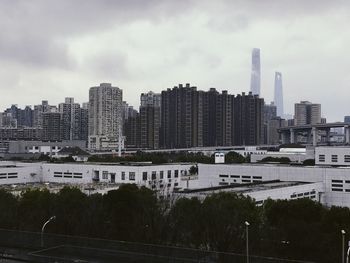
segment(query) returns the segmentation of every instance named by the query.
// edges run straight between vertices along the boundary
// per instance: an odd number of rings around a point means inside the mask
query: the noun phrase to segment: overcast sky
[[[46,98],[51,105],[62,102],[65,97],[73,97],[80,103],[88,101],[88,88],[107,81],[123,89],[123,99],[138,107],[140,93],[151,90],[157,92],[181,83],[191,83],[203,91],[212,87],[235,94],[250,91],[251,49],[257,47],[261,49],[262,84],[261,92],[267,103],[273,99],[274,71],[282,71],[285,109],[285,113],[293,113],[294,103],[303,99],[322,104],[322,115],[331,121],[342,120],[344,115],[350,115],[350,30],[350,1],[308,0],[172,0],[33,0],[0,0],[0,111],[14,103],[20,106],[38,104]]]

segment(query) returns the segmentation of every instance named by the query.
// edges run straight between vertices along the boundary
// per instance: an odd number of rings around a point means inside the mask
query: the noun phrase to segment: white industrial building
[[[327,167],[311,166],[307,167],[303,166],[287,165],[265,164],[198,164],[199,174],[199,179],[195,180],[189,181],[189,189],[197,189],[221,186],[224,188],[231,185],[240,184],[257,184],[268,181],[297,182],[311,183],[311,184],[305,184],[306,189],[300,190],[308,192],[315,190],[319,196],[318,200],[322,203],[328,206],[334,205],[350,207],[350,168],[342,167]],[[271,192],[270,198],[276,198],[276,192],[281,199],[285,199],[285,188],[281,188]],[[318,187],[312,184],[317,182]],[[256,194],[248,194],[253,197]],[[291,197],[286,199],[293,199]]]
[[[324,146],[326,147],[317,147],[315,150],[315,162],[317,165],[324,166],[324,165],[329,166],[350,166],[350,147],[335,147],[327,146],[329,147]]]
[[[157,191],[164,191],[164,193],[169,193],[178,188],[182,187],[181,177],[187,176],[190,168],[192,164],[174,164],[154,165],[145,163],[141,164],[89,164],[67,163],[44,163],[0,162],[0,185],[35,183],[56,183],[80,185],[98,183],[113,184],[134,183],[140,186],[144,186]]]
[[[155,165],[148,163],[111,164],[85,163],[35,163],[13,162],[0,162],[0,185],[11,185],[33,183],[44,183],[86,185],[106,185],[115,186],[125,183],[132,183],[152,189],[164,194],[168,195],[174,192],[181,196],[195,196],[202,197],[214,192],[227,191],[242,193],[255,199],[259,205],[269,198],[276,199],[283,199],[308,198],[319,201],[323,204],[329,206],[333,205],[350,207],[350,166],[346,166],[348,161],[344,160],[350,156],[350,148],[341,148],[318,147],[316,151],[316,163],[321,165],[313,166],[266,164],[198,164],[198,175],[189,175],[189,171],[193,164],[169,164]],[[333,155],[337,155],[337,162],[332,161]],[[324,154],[324,163],[318,159]]]

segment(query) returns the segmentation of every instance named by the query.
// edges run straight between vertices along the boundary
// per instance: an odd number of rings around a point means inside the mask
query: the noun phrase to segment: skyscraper
[[[189,84],[184,85],[180,84],[179,86],[172,89],[167,89],[166,91],[162,91],[161,96],[161,133],[160,135],[161,147],[166,148],[178,148],[197,147],[202,140],[201,127],[199,127],[201,119],[202,108],[198,107],[199,97],[199,92],[197,92],[197,88],[192,86]]]
[[[122,90],[117,87],[113,87],[110,83],[101,83],[99,86],[90,88],[89,93],[89,132],[88,147],[92,150],[116,150],[118,147],[119,141],[122,137]]]
[[[284,114],[283,103],[283,97],[282,78],[282,74],[279,72],[275,72],[275,76],[274,91],[274,104],[276,105],[277,109],[277,116],[282,117],[282,119]]]
[[[306,101],[301,101],[300,103],[296,103],[295,106],[294,121],[294,125],[298,126],[299,125],[312,124],[316,124],[321,123],[321,104],[314,104],[310,102]]]
[[[74,103],[74,98],[65,98],[65,102],[59,104],[59,111],[62,115],[62,123],[63,127],[62,134],[64,140],[80,140],[81,138],[81,117],[80,104],[78,103]]]
[[[251,80],[251,84],[250,91],[251,91],[253,95],[259,95],[260,97],[260,85],[261,81],[260,70],[261,69],[260,64],[260,49],[256,48],[255,47],[252,51],[252,63]]]
[[[42,121],[43,135],[42,139],[45,141],[58,141],[62,140],[62,114],[58,112],[46,112],[42,113]]]
[[[57,111],[57,108],[58,107],[49,105],[47,100],[43,100],[41,105],[34,105],[33,118],[33,126],[36,127],[42,127],[43,117],[43,113],[49,112],[53,112]]]
[[[80,130],[81,136],[80,134],[80,139],[86,141],[87,143],[88,137],[88,126],[89,118],[88,111],[89,113],[88,107],[88,103],[86,102],[84,103],[83,103],[81,108],[80,111]]]
[[[156,94],[151,91],[147,93],[142,93],[140,98],[141,100],[140,111],[140,115],[141,147],[144,148],[158,149],[159,147],[160,120],[161,108],[161,94]]]
[[[263,143],[264,139],[263,125],[264,123],[264,99],[250,93],[247,96],[244,92],[242,95],[238,94],[234,99],[234,126],[233,124],[234,144],[237,145],[258,145]]]

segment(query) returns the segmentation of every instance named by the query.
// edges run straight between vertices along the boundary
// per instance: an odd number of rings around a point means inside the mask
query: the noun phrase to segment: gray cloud
[[[224,0],[220,1],[202,0],[181,0],[175,1],[145,0],[38,0],[34,1],[16,0],[2,0],[0,5],[0,78],[3,84],[0,88],[0,106],[7,107],[9,103],[34,104],[44,98],[54,103],[62,101],[64,96],[76,96],[77,101],[87,101],[87,88],[101,82],[110,81],[124,89],[124,98],[134,105],[138,105],[139,93],[151,89],[157,92],[181,82],[190,82],[202,89],[214,86],[220,90],[226,89],[233,93],[248,91],[250,75],[250,53],[252,47],[260,47],[262,59],[262,92],[268,102],[272,99],[274,70],[282,71],[283,76],[286,111],[292,112],[294,102],[304,99],[322,103],[325,115],[330,119],[339,119],[349,111],[346,101],[340,98],[337,107],[328,106],[333,103],[328,97],[340,95],[343,99],[350,95],[348,71],[350,64],[348,49],[350,38],[348,31],[350,2],[346,0],[329,1],[325,0]],[[23,90],[21,94],[13,91]]]

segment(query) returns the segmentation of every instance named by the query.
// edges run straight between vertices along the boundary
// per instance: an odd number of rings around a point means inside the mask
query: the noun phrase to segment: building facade
[[[157,149],[160,147],[160,135],[161,113],[161,94],[155,93],[151,91],[147,93],[142,93],[140,97],[140,143],[142,148]]]
[[[202,109],[198,105],[198,95],[197,88],[192,86],[189,84],[184,85],[180,84],[179,86],[161,92],[161,130],[160,139],[162,148],[183,148],[196,147],[201,139],[201,134],[198,127]]]
[[[62,131],[63,131],[62,118],[62,114],[58,112],[46,112],[42,114],[42,123],[43,133],[42,140],[47,141],[58,141],[62,140],[63,136]]]
[[[284,118],[284,113],[283,94],[282,77],[282,73],[280,72],[275,72],[274,92],[274,104],[276,105],[277,111],[277,116]]]
[[[321,104],[316,104],[306,101],[302,101],[299,103],[295,103],[294,120],[294,125],[296,126],[310,124],[316,124],[321,123]]]
[[[258,96],[251,93],[248,94],[242,93],[242,95],[237,95],[234,100],[234,145],[256,145],[263,144],[264,138],[263,126],[264,122],[264,100]]]
[[[62,139],[67,140],[80,140],[81,138],[81,113],[80,104],[78,103],[74,103],[74,98],[65,98],[65,102],[59,104],[59,112],[61,113],[62,119]]]
[[[255,47],[252,51],[252,65],[251,78],[251,82],[250,91],[251,91],[253,95],[258,95],[260,96],[261,75],[260,74],[261,70],[260,63],[260,49],[256,48]]]
[[[122,137],[122,90],[117,87],[113,87],[110,83],[101,83],[99,86],[90,88],[89,93],[89,132],[88,147],[92,150],[111,150],[116,149],[115,146],[121,143]]]

